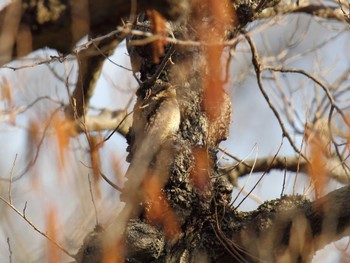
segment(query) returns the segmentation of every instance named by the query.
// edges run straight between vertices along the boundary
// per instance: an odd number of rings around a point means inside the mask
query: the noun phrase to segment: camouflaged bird
[[[179,105],[176,98],[176,88],[168,83],[158,79],[151,88],[145,88],[141,87],[138,91],[138,98],[134,107],[133,124],[130,131],[129,138],[129,154],[128,158],[130,165],[125,176],[128,180],[121,195],[121,200],[125,202],[138,203],[142,201],[142,183],[147,173],[157,176],[161,186],[165,184],[169,173],[169,164],[173,150],[173,142],[172,138],[179,129],[180,121],[180,112]]]

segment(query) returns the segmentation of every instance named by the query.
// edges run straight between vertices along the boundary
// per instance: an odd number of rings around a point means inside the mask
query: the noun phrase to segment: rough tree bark
[[[173,64],[166,64],[157,78],[152,78],[159,69],[159,64],[153,64],[153,53],[150,45],[134,47],[141,56],[141,85],[137,94],[142,102],[161,82],[176,88],[176,97],[181,113],[181,123],[174,140],[174,153],[170,161],[170,177],[162,191],[162,198],[168,200],[169,206],[159,217],[167,219],[167,214],[173,211],[176,215],[180,229],[179,233],[171,238],[166,233],[166,221],[150,225],[146,210],[153,205],[144,201],[143,212],[132,216],[125,230],[126,244],[125,258],[127,262],[311,262],[314,252],[331,242],[349,234],[350,214],[350,187],[346,186],[312,202],[300,196],[284,196],[279,199],[266,202],[256,210],[248,213],[240,212],[230,205],[233,186],[221,169],[217,165],[217,153],[220,141],[227,139],[230,121],[231,107],[229,98],[224,92],[220,93],[220,111],[213,118],[205,107],[205,75],[210,76],[211,72],[207,72],[206,48],[177,45],[171,57]],[[21,35],[21,28],[29,28],[33,42],[33,49],[49,46],[65,53],[69,53],[76,41],[89,32],[92,38],[110,32],[119,23],[119,18],[128,14],[132,8],[129,1],[91,1],[85,2],[90,23],[81,30],[74,28],[74,5],[69,5],[68,1],[23,1],[23,11],[18,34]],[[170,26],[176,38],[181,40],[199,40],[200,36],[191,22],[205,11],[205,7],[191,10],[191,16],[177,19],[190,5],[185,1],[135,1],[137,9],[135,13],[151,8],[155,8],[168,19],[175,20]],[[87,56],[88,52],[95,52],[95,46],[91,47],[78,54],[81,77],[73,94],[72,111],[78,118],[84,115],[94,87],[92,72],[97,72],[104,60],[102,56]],[[261,10],[279,3],[267,1],[241,3],[235,0],[232,5],[236,15],[222,39],[232,38],[248,23],[259,16]],[[113,224],[104,228],[96,226],[95,230],[88,234],[76,256],[76,262],[102,262],[104,238],[113,230]],[[117,35],[99,42],[99,46],[107,56],[126,35]],[[332,9],[320,6],[313,10],[309,8],[298,8],[290,12],[310,12],[315,15],[323,8],[331,13]],[[40,7],[50,13],[51,20],[46,20],[42,23],[38,20]],[[273,158],[264,170],[269,170],[275,162]],[[129,135],[129,143],[133,149],[133,138]],[[202,182],[196,182],[197,178],[201,178]],[[64,43],[56,39],[65,39]]]

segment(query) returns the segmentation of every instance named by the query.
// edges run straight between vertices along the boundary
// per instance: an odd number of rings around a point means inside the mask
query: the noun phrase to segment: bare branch
[[[55,103],[61,106],[63,106],[65,105],[61,102],[49,96],[43,96],[37,98],[32,102],[26,105],[20,106],[15,106],[9,110],[1,110],[0,113],[0,121],[7,121],[9,118],[14,117],[26,112],[27,111],[39,102],[45,100],[47,100]]]
[[[40,65],[53,63],[54,62],[63,62],[68,59],[72,59],[70,55],[66,56],[60,55],[58,56],[50,56],[50,58],[46,59],[42,59],[36,62],[31,63],[18,66],[2,65],[1,64],[0,68],[9,69],[15,71],[27,68],[32,68]]]
[[[272,104],[268,95],[266,92],[262,83],[261,77],[264,67],[261,65],[259,56],[255,45],[252,39],[248,34],[244,34],[250,46],[252,54],[252,62],[254,66],[257,77],[257,80],[259,88],[270,108],[274,114],[282,130],[282,136],[287,138],[294,151],[300,155],[309,163],[308,159],[295,144],[291,136],[287,131],[283,122],[277,110],[273,104]]]
[[[261,181],[266,174],[266,171],[265,171],[256,182],[255,184],[252,188],[248,193],[235,208],[235,209],[239,209],[238,208],[244,201],[253,191],[256,187]],[[283,144],[283,140],[282,140],[280,145],[275,155],[274,155],[272,160],[268,167],[268,170],[269,168],[275,160],[276,159]],[[254,162],[254,168],[256,163],[257,162]]]
[[[286,170],[292,172],[296,172],[298,171],[303,173],[307,173],[307,165],[306,161],[300,160],[298,156],[294,157],[286,157],[278,156],[274,158],[271,155],[270,157],[260,158],[252,160],[246,160],[242,163],[237,163],[223,167],[223,173],[227,174],[232,178],[231,180],[236,182],[237,178],[245,176],[250,173],[253,165],[255,162],[253,173],[257,173],[264,172],[268,173],[273,170]]]
[[[109,130],[116,131],[125,137],[128,132],[130,127],[131,127],[132,119],[130,115],[132,113],[127,113],[123,110],[112,111],[105,109],[99,114],[95,116],[93,115],[89,115],[85,116],[85,120],[84,124],[87,131],[96,131]],[[77,126],[76,127],[78,132],[83,132],[83,127],[82,129],[81,124],[76,122]],[[105,141],[109,139],[106,137]],[[108,136],[109,138],[112,134]]]
[[[342,12],[344,16],[345,21],[349,23],[350,25],[350,2],[348,5],[348,10],[349,14],[346,13],[342,4],[340,0],[338,0],[339,5]]]
[[[292,157],[278,156],[276,158],[270,157],[260,158],[252,160],[246,160],[242,162],[235,163],[231,165],[227,165],[221,169],[221,173],[229,177],[230,182],[236,182],[239,177],[245,176],[251,173],[261,173],[259,172],[268,173],[274,170],[283,170],[291,172],[298,172],[306,174],[308,173],[308,163],[304,160],[300,160],[299,156]],[[329,177],[341,183],[346,184],[350,184],[350,178],[348,175],[350,171],[347,167],[344,168],[342,164],[337,157],[330,157],[325,164],[325,168]]]
[[[90,174],[88,174],[88,180],[90,193],[91,199],[94,209],[95,213],[96,225],[99,225],[98,214],[95,201],[92,189],[92,183],[90,178]]]
[[[348,127],[350,128],[350,122],[343,112],[342,111],[335,103],[334,99],[326,84],[325,84],[317,78],[311,74],[303,70],[297,69],[285,68],[279,67],[263,66],[261,71],[266,70],[277,71],[285,73],[298,73],[303,75],[307,77],[313,81],[321,87],[326,94],[329,100],[332,107],[334,107],[341,116]]]
[[[7,241],[9,253],[9,263],[12,263],[12,253],[13,253],[11,248],[10,239],[11,238],[7,237]]]
[[[18,154],[16,154],[15,157],[11,170],[10,175],[9,190],[9,201],[11,205],[12,203],[12,180],[15,166]]]
[[[243,228],[234,234],[238,237],[236,241],[248,252],[259,257],[260,262],[297,262],[297,258],[303,262],[310,262],[315,252],[330,243],[349,235],[350,227],[350,213],[348,206],[350,199],[350,186],[346,186],[328,194],[312,203],[301,196],[291,196],[266,202],[255,211],[247,214],[246,219],[250,223],[245,223]]]
[[[65,249],[59,244],[54,240],[52,239],[46,234],[42,231],[33,223],[27,218],[24,211],[26,210],[24,209],[22,214],[15,206],[14,206],[1,196],[0,195],[0,200],[6,204],[8,206],[21,217],[37,232],[48,240],[63,252],[67,255],[73,258],[74,258],[74,255],[69,252]]]
[[[302,6],[288,5],[282,6],[284,5],[278,5],[274,8],[267,9],[256,17],[261,18],[268,18],[273,17],[277,15],[286,15],[296,13],[302,13],[317,17],[320,17],[326,19],[331,19],[336,20],[340,22],[347,22],[346,18],[342,12],[341,9],[334,6],[328,6],[323,3],[312,3]]]
[[[111,187],[120,192],[122,191],[122,188],[119,186],[113,183],[100,169],[98,171],[100,176],[108,183]],[[81,164],[87,168],[92,169],[94,168],[91,166],[86,165],[85,163],[81,162]]]
[[[25,167],[19,174],[12,178],[12,181],[16,181],[22,178],[33,166],[36,162],[39,156],[40,150],[45,138],[46,138],[47,133],[52,121],[56,115],[61,109],[61,107],[59,107],[53,111],[43,130],[42,135],[37,145],[36,146],[35,156],[29,160]],[[0,180],[9,181],[9,179],[8,178],[0,177]]]

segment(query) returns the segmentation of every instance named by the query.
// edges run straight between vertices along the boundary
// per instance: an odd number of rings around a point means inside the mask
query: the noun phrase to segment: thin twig
[[[332,116],[334,109],[339,113],[343,120],[346,125],[350,128],[350,122],[341,109],[337,106],[333,97],[331,93],[325,84],[317,78],[311,74],[303,70],[297,69],[288,68],[276,67],[267,66],[262,68],[262,70],[266,70],[275,71],[286,73],[296,73],[301,74],[305,76],[310,79],[322,88],[322,89],[325,93],[331,105],[331,107],[328,119],[328,129],[331,135],[331,140],[335,148],[336,153],[342,165],[344,170],[347,172],[349,168],[344,162],[342,159],[341,155],[336,142],[335,141],[331,126],[331,122]]]
[[[9,252],[9,263],[12,263],[12,251],[10,242],[10,238],[8,237],[7,236],[7,241]]]
[[[21,70],[19,69],[32,68],[41,65],[45,64],[49,64],[53,62],[57,62],[57,61],[61,63],[71,57],[69,55],[65,56],[63,55],[59,55],[57,56],[48,56],[51,58],[47,59],[42,59],[36,62],[29,64],[22,65],[17,67],[13,66],[5,65],[1,66],[0,68],[10,69],[14,71]]]
[[[25,201],[25,203],[24,207],[22,211],[24,218],[26,218],[26,211],[27,205],[27,201]]]
[[[300,155],[298,156],[297,165],[296,174],[294,178],[293,187],[293,194],[297,193],[296,192],[296,184],[298,179],[299,173],[300,172],[302,172],[302,166],[305,166],[305,164],[301,163],[301,157]],[[306,127],[306,123],[305,123],[303,135],[300,147],[300,149],[303,149],[306,137],[306,131],[307,131]],[[307,119],[307,114],[306,117],[305,119]],[[308,164],[307,162],[306,164]]]
[[[330,133],[330,137],[335,149],[336,154],[343,168],[343,169],[347,175],[348,179],[350,177],[349,172],[349,167],[345,162],[342,157],[337,144],[335,141],[333,131],[331,126],[331,122],[333,114],[334,108],[336,108],[332,106],[329,113],[328,122],[328,129]]]
[[[36,150],[34,158],[33,158],[29,161],[25,167],[20,173],[20,174],[13,178],[12,177],[12,181],[16,181],[20,179],[31,169],[38,159],[40,150],[46,136],[48,130],[52,121],[56,115],[62,107],[59,107],[53,111],[45,127],[44,128],[42,135],[36,147]],[[4,177],[0,177],[0,180],[7,181],[9,181],[9,179]]]
[[[88,49],[91,45],[95,45],[102,40],[106,39],[123,34],[130,34],[138,36],[142,36],[146,39],[142,39],[141,42],[134,41],[133,45],[143,45],[147,42],[162,41],[176,45],[189,46],[199,47],[200,46],[214,46],[221,45],[231,47],[236,46],[238,42],[242,39],[241,35],[227,41],[220,41],[212,43],[208,43],[204,41],[183,40],[177,39],[173,37],[166,37],[159,35],[154,34],[150,32],[146,32],[141,30],[131,30],[125,26],[126,27],[119,27],[115,30],[103,36],[92,39],[85,43],[81,45],[74,48],[72,54],[66,55],[50,56],[50,59],[42,59],[36,62],[19,66],[11,66],[7,64],[0,67],[0,68],[9,69],[15,71],[28,68],[32,68],[40,65],[53,63],[54,62],[59,62],[61,63],[67,60],[75,60],[76,55],[82,51]],[[90,56],[96,54],[100,54],[99,51],[92,52],[86,55]]]
[[[242,194],[245,196],[247,196],[252,200],[259,204],[263,204],[264,202],[259,196],[252,193],[247,193],[249,192],[245,189],[244,189],[241,188],[243,187],[238,187],[241,189],[242,189],[242,190]]]
[[[119,186],[115,184],[103,173],[102,172],[99,168],[98,171],[101,177],[112,187],[118,191],[122,192],[122,188]],[[79,162],[85,167],[91,169],[93,169],[93,167],[92,167],[88,165],[87,165],[81,161]]]
[[[115,184],[103,173],[99,170],[99,173],[102,178],[111,186],[115,189],[120,192],[122,192],[122,188],[119,186]]]
[[[283,122],[277,110],[273,104],[272,104],[268,95],[264,88],[263,83],[262,85],[261,75],[264,68],[263,67],[260,62],[260,59],[258,54],[257,49],[250,35],[245,33],[244,35],[248,42],[252,53],[252,63],[255,69],[255,70],[257,77],[258,86],[267,103],[274,114],[282,130],[282,136],[287,138],[290,144],[294,150],[296,152],[300,155],[309,163],[309,161],[306,156],[302,153],[300,149],[297,148],[290,135],[287,131]]]
[[[325,84],[321,81],[311,74],[303,70],[299,69],[288,68],[278,67],[265,66],[261,68],[261,71],[265,70],[276,71],[286,73],[296,73],[301,74],[305,76],[313,81],[321,87],[326,94],[330,102],[331,106],[335,108],[338,113],[340,114],[346,125],[350,128],[350,122],[341,109],[337,106],[331,93]]]
[[[108,141],[119,128],[126,119],[127,117],[133,113],[133,111],[132,111],[128,113],[122,118],[122,119],[113,131],[106,137],[100,142],[96,145],[96,147],[100,147],[104,142]]]
[[[55,78],[64,83],[67,81],[63,78],[65,77],[61,77],[51,65],[47,64],[46,65],[47,67],[54,76]],[[70,87],[71,86],[75,86],[75,83],[68,83]]]
[[[255,158],[254,159],[253,164],[252,164],[248,178],[246,181],[246,182],[247,183],[253,172],[255,167],[256,162],[258,155],[258,149],[257,149]],[[236,201],[242,192],[244,191],[245,187],[246,184],[245,184],[240,190],[233,201],[231,202],[232,204],[233,205]],[[246,194],[246,197],[250,194],[249,192],[247,196]]]
[[[307,162],[303,160],[300,160],[300,155],[295,156],[289,156],[291,157],[281,156],[276,158],[270,167],[270,170],[266,170],[269,165],[273,160],[272,156],[264,157],[257,159],[245,160],[245,165],[241,162],[231,164],[222,168],[224,173],[231,172],[235,178],[239,178],[249,174],[255,161],[255,166],[253,172],[254,173],[265,172],[269,172],[272,170],[286,170],[292,172],[296,172],[307,173]],[[331,174],[332,179],[336,175]]]
[[[156,80],[157,80],[164,69],[165,67],[168,63],[172,55],[174,54],[175,50],[175,45],[171,45],[170,49],[168,51],[163,59],[161,63],[158,67],[155,73],[151,78],[151,79],[144,81],[148,84],[149,84],[153,85]]]
[[[220,227],[218,216],[217,207],[215,204],[215,228],[212,223],[211,225],[212,229],[213,229],[214,233],[220,242],[231,255],[234,259],[238,260],[238,262],[243,262],[241,263],[250,262],[242,255],[247,255],[250,259],[254,258],[258,263],[260,260],[235,243],[230,239],[226,237],[226,236],[221,229],[221,225]]]
[[[52,98],[49,96],[41,96],[43,97],[39,97],[29,104],[24,106],[16,107],[12,109],[10,110],[12,111],[6,110],[2,110],[0,111],[0,115],[7,114],[11,114],[15,116],[16,116],[25,112],[35,105],[37,103],[41,101],[42,100],[48,100],[60,105],[61,106],[65,105],[61,102]]]
[[[346,13],[340,0],[338,0],[339,6],[344,16],[344,18],[346,21],[347,22],[350,24],[350,11],[349,14]],[[349,4],[348,8],[350,9],[350,1]]]
[[[126,67],[119,64],[115,62],[111,59],[99,48],[97,44],[94,43],[96,42],[92,42],[94,46],[99,52],[102,56],[114,65],[123,69],[124,69],[128,71],[132,71],[132,69]]]
[[[13,163],[10,173],[9,191],[9,201],[11,205],[12,203],[12,180],[15,166],[18,154],[16,154]]]
[[[249,168],[251,168],[251,165],[247,164],[244,160],[242,160],[235,156],[230,153],[221,147],[219,147],[219,150],[236,161],[240,164],[242,164],[248,167]]]
[[[60,245],[37,227],[25,216],[25,210],[27,202],[26,202],[24,210],[23,208],[23,213],[22,213],[14,206],[1,196],[0,195],[0,200],[2,201],[8,206],[21,217],[37,232],[48,240],[63,252],[67,255],[73,258],[74,258],[74,255],[69,252]]]
[[[91,198],[95,212],[96,225],[99,225],[98,215],[96,206],[93,193],[92,189],[92,185],[90,177],[90,174],[88,174],[88,178],[90,193]]]
[[[239,207],[254,190],[266,174],[268,172],[264,172],[260,177],[256,183],[248,193],[235,208],[236,209],[240,208]],[[267,171],[270,170],[273,163],[277,157],[281,148],[283,144],[283,139],[276,153],[273,158],[272,162],[270,164],[268,168],[267,166]]]
[[[280,196],[282,199],[285,189],[286,179],[286,175],[287,169],[285,168],[284,172],[283,181],[282,188]],[[285,165],[286,167],[287,165],[287,161],[286,157],[284,157]]]

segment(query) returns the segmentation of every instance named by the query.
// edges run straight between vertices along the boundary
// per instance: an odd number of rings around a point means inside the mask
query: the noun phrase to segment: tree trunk
[[[135,107],[135,111],[140,110],[140,115],[146,118],[144,126],[149,126],[152,119],[158,120],[157,113],[165,97],[159,93],[171,88],[176,91],[174,107],[178,107],[181,119],[176,131],[160,140],[160,133],[152,134],[156,147],[148,142],[150,158],[139,174],[130,174],[129,185],[123,193],[134,209],[124,218],[126,227],[120,234],[126,242],[125,249],[115,246],[111,249],[130,262],[310,262],[315,251],[327,244],[348,234],[350,219],[350,188],[346,186],[314,202],[309,201],[300,196],[285,196],[280,199],[266,202],[254,211],[245,214],[230,205],[233,187],[216,163],[219,143],[227,138],[231,117],[231,102],[223,87],[221,56],[224,50],[222,41],[233,38],[255,15],[266,7],[266,1],[260,1],[258,5],[235,2],[226,7],[232,10],[226,23],[219,20],[214,7],[210,8],[203,2],[192,1],[192,12],[185,12],[190,8],[187,1],[169,1],[136,1],[135,13],[155,8],[165,17],[175,21],[169,23],[170,36],[175,36],[177,40],[205,41],[209,45],[178,45],[166,43],[164,56],[158,56],[160,63],[154,63],[157,58],[153,44],[129,46],[131,59],[141,64],[136,66],[140,71],[140,87],[137,93],[139,103]],[[26,49],[18,49],[20,43],[16,42],[24,34],[30,32],[31,46],[36,49],[48,46],[64,53],[70,53],[75,43],[86,34],[94,38],[112,31],[133,8],[132,1],[82,1],[80,6],[73,1],[23,1],[21,18],[2,25],[1,32],[7,32],[9,24],[16,30],[6,42],[6,52],[12,52],[1,57],[0,66],[13,57],[26,54]],[[70,105],[70,117],[80,118],[85,115],[94,84],[104,59],[100,54],[109,55],[127,34],[118,34],[95,43],[99,49],[97,53],[94,44],[77,54],[80,68],[80,76]],[[88,234],[76,256],[76,262],[102,262],[106,252],[106,240],[121,222],[117,221],[103,229],[100,225]],[[128,136],[131,166],[137,159],[139,148],[138,124],[134,113],[134,122]],[[1,12],[0,21],[8,19],[7,13],[16,12],[17,0],[13,4]],[[151,183],[155,173],[167,173],[156,188]],[[134,176],[140,176],[137,186],[131,184]],[[149,20],[143,22],[148,31],[152,31]],[[144,38],[130,36],[130,42]],[[142,136],[147,137],[147,131],[141,130]],[[154,110],[146,108],[154,102]],[[225,21],[226,12],[220,18]]]

